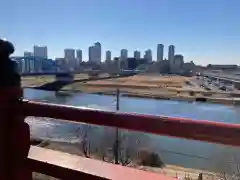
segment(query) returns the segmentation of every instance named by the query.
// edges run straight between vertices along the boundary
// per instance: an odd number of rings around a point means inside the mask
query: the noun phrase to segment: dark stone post
[[[21,103],[21,101],[23,94],[21,86],[21,79],[18,70],[17,63],[11,60],[9,57],[14,51],[14,47],[10,42],[6,41],[0,39],[0,144],[0,180],[32,180],[32,174],[28,166],[27,162],[27,158],[30,147],[30,135],[29,126],[24,121],[24,117],[19,116],[19,112],[18,108]]]

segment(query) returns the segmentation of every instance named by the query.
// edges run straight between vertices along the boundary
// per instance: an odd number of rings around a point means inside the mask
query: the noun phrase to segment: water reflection
[[[126,131],[122,133],[128,133],[129,140],[126,142],[129,146],[138,141],[140,142],[137,148],[143,148],[147,147],[159,153],[164,162],[167,163],[180,165],[191,168],[200,168],[212,171],[229,172],[235,171],[236,167],[235,163],[240,158],[239,148],[189,140],[146,134],[142,133]],[[153,114],[170,116],[183,117],[195,119],[203,119],[220,122],[239,124],[240,112],[238,107],[214,104],[181,102],[175,101],[142,99],[121,97],[120,100],[120,110],[124,112],[132,112]],[[47,101],[61,104],[65,104],[77,106],[84,106],[115,111],[115,96],[110,96],[72,93],[65,96],[57,95],[53,92],[38,91],[29,89],[24,89],[24,95],[26,98],[40,101]],[[45,118],[38,120],[35,118],[28,118],[28,123],[30,124],[33,136],[44,138],[51,138],[60,141],[70,141],[75,142],[79,141],[79,129],[82,125],[61,122]],[[108,138],[113,136],[114,129],[106,127],[101,127],[95,126],[91,131],[89,138],[96,147],[105,144],[108,146],[112,145],[111,139]]]

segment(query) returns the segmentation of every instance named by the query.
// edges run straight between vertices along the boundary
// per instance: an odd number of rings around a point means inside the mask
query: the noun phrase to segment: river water
[[[125,132],[129,135],[125,136],[125,145],[128,146],[151,149],[159,154],[164,163],[179,165],[190,168],[198,168],[218,172],[226,172],[231,173],[236,171],[236,163],[240,163],[240,149],[235,147],[228,146],[196,141],[154,135],[136,132]],[[181,117],[191,118],[196,120],[198,119],[237,124],[240,122],[240,108],[238,107],[194,102],[194,103],[179,101],[160,100],[136,98],[120,97],[120,111],[125,112],[132,112]],[[24,89],[24,97],[28,99],[39,101],[46,101],[54,103],[88,107],[113,111],[115,110],[116,102],[116,97],[112,96],[77,93],[72,93],[67,96],[61,96],[53,92],[29,89]],[[66,123],[44,118],[31,118],[31,117],[26,120],[30,124],[32,136],[45,139],[52,139],[58,141],[65,141],[78,142],[81,131],[82,125],[71,123]],[[112,144],[113,138],[108,138],[113,136],[114,128],[99,127],[95,126],[92,127],[88,137],[92,144],[99,146],[105,144],[108,146]],[[107,137],[109,141],[105,141]]]

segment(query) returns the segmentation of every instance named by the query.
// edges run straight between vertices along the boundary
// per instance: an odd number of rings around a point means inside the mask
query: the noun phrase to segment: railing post
[[[0,144],[0,180],[28,180],[32,179],[32,174],[28,166],[27,162],[27,158],[30,147],[30,134],[29,127],[24,121],[24,117],[19,116],[17,112],[18,110],[17,108],[23,95],[21,87],[20,78],[18,71],[17,63],[13,61],[9,58],[10,54],[13,53],[14,49],[13,45],[10,42],[4,41],[0,39]]]

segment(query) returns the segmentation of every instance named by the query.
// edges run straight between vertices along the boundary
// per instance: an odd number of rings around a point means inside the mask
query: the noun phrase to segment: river
[[[239,148],[228,146],[197,141],[166,137],[136,132],[127,132],[128,134],[126,142],[127,145],[138,146],[138,148],[147,148],[157,152],[160,156],[164,163],[179,165],[189,168],[198,168],[218,172],[226,172],[231,173],[236,171],[236,163],[240,163],[240,153]],[[159,100],[136,98],[120,97],[120,111],[125,112],[132,112],[179,117],[183,117],[195,119],[208,120],[236,124],[240,122],[240,109],[239,107],[202,103],[196,102],[192,103],[180,101]],[[31,100],[42,101],[46,101],[54,103],[89,107],[114,111],[116,104],[116,97],[112,96],[90,94],[78,93],[71,93],[67,96],[62,96],[52,92],[29,89],[24,89],[24,97]],[[66,123],[44,118],[44,121],[39,118],[31,118],[31,117],[26,120],[30,124],[32,136],[45,139],[52,139],[58,141],[68,141],[75,142],[79,141],[79,133],[82,125],[71,123]],[[114,132],[113,128],[100,127],[91,128],[89,138],[92,143],[98,146],[99,144],[108,143],[107,145],[112,144],[111,139],[106,143],[106,132]]]

